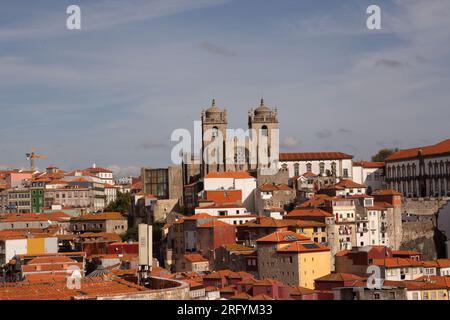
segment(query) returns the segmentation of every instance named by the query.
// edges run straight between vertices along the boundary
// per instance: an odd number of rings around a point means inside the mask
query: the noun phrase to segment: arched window
[[[323,175],[325,172],[325,165],[322,161],[319,165],[320,174]]]
[[[268,137],[268,127],[265,125],[264,124],[261,128],[262,137],[263,136]]]
[[[416,164],[413,164],[412,167],[412,175],[415,176],[416,176]]]
[[[212,129],[212,137],[213,139],[219,136],[219,131],[218,127],[214,126]]]
[[[335,162],[332,162],[331,167],[331,172],[334,177],[337,173],[337,167]]]
[[[300,175],[299,172],[299,165],[300,164],[296,163],[294,165],[294,176],[298,176]]]
[[[308,163],[306,164],[307,172],[312,172],[312,164],[311,163]]]

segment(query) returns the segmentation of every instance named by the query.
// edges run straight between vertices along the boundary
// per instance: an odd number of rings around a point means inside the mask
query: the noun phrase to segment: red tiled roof
[[[83,299],[94,299],[98,297],[144,293],[151,291],[146,288],[118,278],[110,278],[106,279],[99,277],[92,277],[90,278],[83,278],[81,282],[81,290],[69,289],[65,279],[61,281],[46,281],[46,283],[36,282],[31,283],[27,281],[23,282],[0,285],[0,300],[60,300]]]
[[[324,276],[314,280],[317,281],[336,282],[347,281],[359,281],[364,280],[364,278],[354,274],[344,273],[331,273],[329,274]]]
[[[374,259],[373,262],[374,265],[384,266],[388,268],[394,268],[403,267],[414,266],[418,267],[423,266],[423,262],[412,259],[406,258],[386,258],[382,259]]]
[[[253,297],[252,296],[244,292],[239,292],[241,293],[236,293],[236,294],[228,298],[231,300],[249,300]]]
[[[283,247],[278,249],[277,252],[282,253],[293,253],[291,252],[300,253],[316,252],[325,251],[330,251],[330,248],[326,246],[313,242],[298,241],[291,243],[286,246]]]
[[[188,261],[192,263],[203,262],[207,262],[208,260],[201,255],[199,254],[184,254],[184,258]]]
[[[450,266],[450,259],[436,259],[437,263],[440,268],[449,268]]]
[[[26,264],[28,265],[47,264],[64,263],[76,263],[76,261],[66,256],[56,255],[54,256],[40,256],[31,260]]]
[[[416,251],[408,250],[392,250],[392,255],[395,256],[411,256],[420,255],[420,252]]]
[[[297,241],[306,241],[310,240],[309,238],[300,234],[294,232],[288,231],[278,231],[280,232],[275,232],[266,236],[262,237],[258,239],[257,240],[258,243],[287,243]]]
[[[97,213],[95,214],[93,213],[81,215],[82,216],[72,218],[72,220],[81,220],[79,221],[88,220],[126,220],[126,218],[119,212],[106,212],[102,213]]]
[[[335,186],[339,187],[348,188],[365,188],[365,185],[359,184],[349,179],[342,179],[340,182],[335,185]]]
[[[416,158],[420,151],[423,156],[436,156],[442,154],[446,154],[450,153],[450,138],[434,145],[424,146],[423,147],[415,148],[400,150],[394,153],[385,160],[387,162],[402,160],[413,158]]]
[[[243,179],[256,179],[247,172],[243,171],[241,172],[212,172],[208,173],[205,177],[205,179],[212,178],[224,178]]]
[[[234,226],[228,223],[218,220],[214,220],[210,221],[200,225],[199,228],[207,228],[224,227],[234,227]]]
[[[93,167],[89,168],[88,168],[83,171],[86,171],[92,173],[113,173],[113,171],[105,168],[99,167],[91,168]]]
[[[6,214],[3,218],[0,218],[0,221],[5,222],[31,221],[67,221],[72,217],[62,212],[54,212],[52,213],[44,213],[40,214],[34,213],[22,213],[18,214],[14,213],[10,214]]]
[[[207,219],[212,219],[215,217],[207,213],[197,213],[197,214],[187,217],[184,218],[184,220],[190,220]]]
[[[296,223],[288,220],[283,220],[277,219],[270,217],[263,217],[259,216],[255,220],[249,221],[241,225],[238,225],[238,228],[247,227],[255,228],[259,228],[264,227],[264,228],[268,227],[283,228]]]
[[[300,217],[298,218],[305,217],[332,217],[334,216],[330,213],[321,209],[317,208],[302,208],[300,209],[296,209],[290,212],[285,216],[288,217]]]
[[[355,162],[357,161],[353,162],[353,166],[359,166],[365,168],[383,168],[385,164],[383,163],[385,162],[379,162],[363,161]]]
[[[205,192],[206,200],[211,201],[212,201],[217,204],[234,203],[238,202],[242,200],[242,191],[240,190],[206,190]]]
[[[315,293],[315,290],[304,287],[298,286],[294,287],[293,286],[290,290],[290,295],[296,296],[307,295]]]
[[[305,177],[309,177],[313,178],[314,177],[318,177],[318,175],[313,173],[313,172],[308,171],[302,175]]]
[[[298,161],[319,160],[329,160],[348,159],[352,159],[354,156],[339,152],[305,152],[303,153],[280,153],[279,158],[280,161]]]

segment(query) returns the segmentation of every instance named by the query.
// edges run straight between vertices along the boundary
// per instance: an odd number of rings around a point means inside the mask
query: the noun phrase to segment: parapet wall
[[[150,285],[151,287],[149,291],[145,291],[133,294],[120,295],[97,297],[97,300],[190,300],[190,289],[188,284],[184,282],[175,280],[163,279],[165,278],[152,277],[150,280]]]

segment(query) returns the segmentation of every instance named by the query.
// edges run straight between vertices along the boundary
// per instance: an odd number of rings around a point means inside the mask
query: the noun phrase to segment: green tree
[[[118,192],[117,195],[116,200],[111,202],[105,207],[104,211],[107,212],[121,212],[122,214],[130,212],[129,211],[129,210],[131,203],[131,198],[129,194],[128,193],[124,193]]]
[[[125,232],[126,233],[121,234],[122,240],[126,242],[129,241],[138,241],[138,226],[136,225],[131,227]]]
[[[384,162],[386,158],[387,158],[391,155],[399,150],[398,148],[393,149],[391,148],[384,148],[380,150],[379,150],[377,154],[373,156],[372,156],[371,160],[374,162]]]

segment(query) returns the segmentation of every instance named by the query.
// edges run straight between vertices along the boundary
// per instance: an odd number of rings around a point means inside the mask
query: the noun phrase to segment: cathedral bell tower
[[[226,135],[227,127],[228,123],[227,118],[227,112],[225,108],[223,110],[216,106],[216,102],[214,98],[212,101],[211,107],[202,111],[201,117],[202,125],[202,136],[201,175],[204,176],[211,172],[224,172],[226,167],[225,158],[226,153],[225,146],[227,136]],[[221,148],[213,148],[213,143],[216,147],[218,144],[217,138],[221,138],[221,143],[220,141]]]
[[[278,146],[272,146],[272,135],[274,134],[273,129],[279,130],[278,113],[276,108],[272,109],[265,105],[264,99],[261,99],[259,107],[250,110],[248,118],[248,125],[250,130],[254,129],[257,136],[257,163],[250,163],[249,166],[252,170],[267,166],[264,162],[265,159],[270,159],[272,152],[278,152]],[[261,136],[268,142],[260,141]],[[261,158],[259,155],[261,154],[265,156]]]

